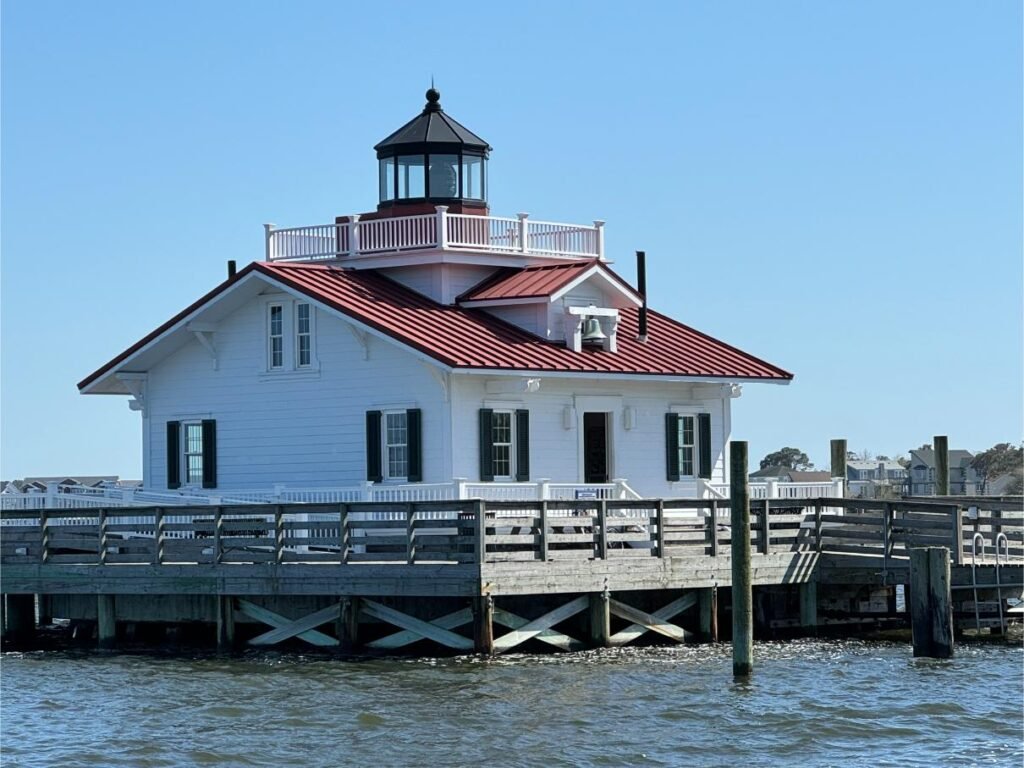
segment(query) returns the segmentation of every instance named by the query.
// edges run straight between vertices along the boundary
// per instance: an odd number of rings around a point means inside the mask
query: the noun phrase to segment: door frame
[[[608,483],[616,476],[616,446],[621,423],[622,395],[589,396],[575,395],[573,401],[576,418],[577,446],[577,483],[586,484],[585,476],[584,417],[584,413],[604,412],[607,416],[606,448]]]

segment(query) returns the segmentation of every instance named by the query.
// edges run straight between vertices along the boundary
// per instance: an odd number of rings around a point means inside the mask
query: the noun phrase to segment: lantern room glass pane
[[[401,156],[397,157],[398,168],[398,199],[421,198],[426,197],[425,188],[425,158],[422,154],[414,156]]]
[[[381,159],[379,163],[380,175],[380,201],[395,200],[395,158],[391,157]]]
[[[429,197],[434,198],[459,198],[458,176],[459,164],[459,155],[449,154],[431,154],[429,158]]]
[[[464,155],[462,163],[462,178],[463,188],[462,197],[466,199],[473,199],[482,200],[486,199],[484,184],[484,158],[480,156]]]

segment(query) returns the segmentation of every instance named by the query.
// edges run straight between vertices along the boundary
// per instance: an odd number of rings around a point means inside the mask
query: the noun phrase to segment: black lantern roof
[[[444,113],[440,104],[440,93],[432,87],[426,93],[427,102],[421,114],[414,118],[373,147],[379,159],[409,152],[464,152],[486,156],[492,148],[481,138]]]

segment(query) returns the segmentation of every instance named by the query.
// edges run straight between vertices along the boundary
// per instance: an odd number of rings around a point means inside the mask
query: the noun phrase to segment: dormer
[[[595,259],[585,262],[527,267],[519,270],[503,270],[458,298],[459,306],[480,309],[549,341],[561,341],[576,352],[588,347],[616,352],[620,310],[629,307],[642,307],[642,297],[601,261]]]

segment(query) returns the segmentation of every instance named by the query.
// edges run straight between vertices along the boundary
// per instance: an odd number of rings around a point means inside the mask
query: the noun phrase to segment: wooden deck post
[[[935,488],[934,495],[939,496],[950,496],[949,458],[948,445],[948,436],[934,436],[933,443],[935,462]]]
[[[815,635],[818,621],[817,602],[817,582],[813,581],[810,581],[799,584],[800,624],[802,628],[811,630]]]
[[[733,665],[734,676],[742,677],[749,676],[753,670],[752,655],[753,633],[751,552],[750,529],[750,511],[748,477],[748,446],[746,441],[731,441],[730,446],[730,490],[731,524]]]
[[[116,616],[115,595],[97,595],[97,626],[98,648],[103,649],[110,649],[116,646]]]
[[[35,596],[38,606],[38,626],[47,626],[53,624],[52,605],[52,596],[44,594],[39,594]]]
[[[949,551],[943,547],[911,548],[910,557],[911,597],[910,602],[913,644],[914,657],[951,658],[954,650]]]
[[[589,594],[589,620],[590,642],[593,647],[601,648],[610,646],[611,631],[610,626],[610,593],[606,591]]]
[[[842,478],[844,482],[844,496],[848,496],[847,471],[847,441],[844,439],[832,439],[830,455],[831,463],[831,478]]]
[[[494,651],[494,632],[493,628],[494,614],[494,604],[493,597],[489,595],[483,595],[474,598],[473,612],[474,642],[475,651],[480,654],[493,655]]]
[[[353,596],[340,598],[340,608],[336,626],[336,633],[338,640],[338,649],[343,653],[353,653],[359,646],[359,634],[358,630],[360,607],[358,597]]]
[[[234,648],[235,642],[235,623],[234,619],[235,601],[233,596],[219,595],[215,597],[216,603],[216,639],[218,651],[228,651]]]
[[[717,611],[718,607],[717,586],[699,589],[700,639],[706,642],[718,642],[718,632]]]
[[[5,618],[3,630],[3,640],[20,645],[26,645],[32,642],[35,636],[35,611],[34,594],[9,594],[4,596],[4,611]]]

